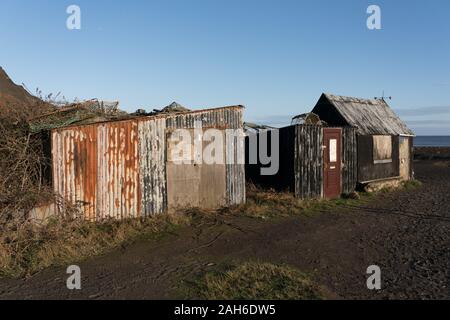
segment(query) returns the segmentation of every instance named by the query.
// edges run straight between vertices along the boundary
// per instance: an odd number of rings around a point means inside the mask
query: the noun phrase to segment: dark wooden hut
[[[384,99],[363,99],[326,94],[322,95],[312,111],[330,126],[342,127],[351,126],[356,128],[357,142],[357,181],[362,185],[383,186],[387,183],[395,183],[413,178],[413,140],[414,134],[389,106]]]
[[[357,176],[356,157],[356,129],[350,126],[342,127],[327,127],[322,125],[299,124],[268,131],[268,153],[272,156],[275,151],[279,153],[279,168],[275,175],[261,175],[261,168],[266,166],[260,162],[253,164],[247,156],[246,175],[247,181],[265,188],[271,188],[278,191],[285,191],[294,193],[296,197],[304,199],[317,198],[335,198],[344,193],[352,193],[355,189]],[[258,148],[260,139],[266,140],[265,136],[258,132],[256,133],[247,133],[248,137],[246,141],[247,155],[251,152],[251,141],[257,141],[256,145]],[[271,150],[272,140],[278,135],[279,150]]]

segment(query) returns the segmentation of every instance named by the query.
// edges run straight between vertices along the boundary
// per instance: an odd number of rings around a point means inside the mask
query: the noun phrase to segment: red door
[[[324,142],[323,140],[324,148],[324,197],[328,199],[339,198],[341,195],[341,149],[342,133],[341,129],[329,128],[324,128]]]

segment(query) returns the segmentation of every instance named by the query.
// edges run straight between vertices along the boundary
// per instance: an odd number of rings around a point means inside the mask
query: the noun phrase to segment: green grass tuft
[[[421,188],[423,184],[422,183],[421,181],[417,180],[410,180],[408,181],[404,181],[402,184],[402,188],[406,190],[413,190]]]
[[[284,265],[283,266],[267,263],[247,262],[220,272],[213,272],[206,274],[200,281],[188,283],[189,288],[185,291],[189,298],[207,299],[210,300],[318,300],[324,298],[320,290],[310,279],[307,275],[292,267]]]

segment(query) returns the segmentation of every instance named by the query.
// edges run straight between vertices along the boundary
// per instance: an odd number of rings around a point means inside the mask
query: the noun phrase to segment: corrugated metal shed
[[[203,128],[236,129],[243,136],[242,106],[228,107],[182,113],[163,114],[147,117],[139,117],[129,120],[106,122],[55,129],[52,132],[52,148],[53,182],[55,192],[72,202],[81,205],[86,218],[92,220],[99,220],[107,218],[120,219],[140,217],[163,213],[168,210],[167,177],[167,133],[175,129],[192,129],[196,123],[201,123]],[[245,167],[243,163],[226,164],[225,174],[226,186],[226,204],[232,205],[245,202]],[[225,144],[225,155],[235,157],[244,152],[242,144],[237,143],[238,137],[232,137]]]
[[[319,115],[321,119],[326,121],[330,125],[344,125],[356,127],[359,135],[415,135],[395,113],[383,99],[364,99],[327,94],[323,94],[312,112]],[[347,123],[338,123],[338,115],[332,117],[332,111],[327,109],[334,106],[340,117]]]

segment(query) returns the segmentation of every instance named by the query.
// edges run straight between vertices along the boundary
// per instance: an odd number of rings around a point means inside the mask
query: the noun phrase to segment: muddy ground
[[[415,163],[416,177],[424,183],[421,189],[381,194],[368,204],[357,207],[347,207],[320,213],[310,217],[303,216],[266,220],[238,217],[223,217],[221,222],[180,229],[157,240],[142,240],[100,257],[94,258],[79,264],[82,271],[82,290],[74,292],[67,290],[65,268],[50,268],[26,280],[0,279],[0,299],[47,299],[162,299],[183,297],[179,288],[183,279],[190,280],[224,263],[254,260],[288,264],[312,274],[317,282],[329,290],[331,298],[354,299],[450,299],[449,269],[450,255],[450,169],[449,163],[425,161]],[[380,266],[382,271],[382,291],[369,291],[366,286],[366,268],[374,264]]]

